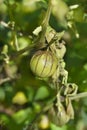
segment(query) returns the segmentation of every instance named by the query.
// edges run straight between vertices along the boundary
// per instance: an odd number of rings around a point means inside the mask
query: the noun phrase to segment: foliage
[[[39,78],[33,74],[30,68],[30,61],[31,55],[32,49],[35,45],[32,41],[36,40],[37,36],[33,35],[39,33],[38,30],[35,31],[36,28],[41,25],[45,16],[45,13],[48,7],[48,1],[44,0],[5,0],[1,0],[0,3],[0,130],[26,130],[30,129],[39,130],[47,129],[45,130],[66,130],[70,129],[81,130],[87,129],[87,108],[86,110],[87,104],[87,98],[79,99],[72,102],[75,113],[75,117],[74,120],[71,120],[66,124],[62,127],[59,127],[54,124],[50,122],[50,118],[48,116],[48,107],[50,107],[50,102],[52,102],[56,92],[55,91],[53,84],[48,83],[48,79]],[[49,23],[52,28],[60,34],[64,31],[64,35],[62,35],[62,39],[66,42],[65,47],[66,45],[66,53],[64,57],[64,60],[67,66],[65,67],[69,74],[68,79],[68,83],[76,83],[78,86],[78,93],[85,92],[87,91],[87,50],[87,28],[87,0],[52,0],[52,11]],[[61,41],[61,39],[58,40]]]

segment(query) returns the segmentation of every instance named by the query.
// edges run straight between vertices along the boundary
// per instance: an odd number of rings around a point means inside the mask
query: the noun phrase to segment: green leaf
[[[32,111],[30,108],[26,108],[28,109],[23,109],[17,112],[13,115],[13,118],[16,122],[17,123],[19,124],[24,122],[24,121],[28,119],[30,122],[32,120],[34,112],[33,114]]]
[[[51,123],[51,127],[50,125],[51,129],[52,130],[67,130],[67,129],[66,125],[62,127],[59,127]]]
[[[35,100],[39,100],[47,98],[49,96],[49,92],[47,88],[44,86],[40,87],[37,91],[37,92],[35,96]]]

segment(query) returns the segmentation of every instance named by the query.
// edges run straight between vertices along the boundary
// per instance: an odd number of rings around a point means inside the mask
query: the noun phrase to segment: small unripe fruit
[[[33,73],[37,76],[45,78],[52,76],[55,71],[57,67],[57,60],[54,56],[50,51],[43,51],[39,50],[41,51],[37,51],[33,56],[31,59],[30,63],[30,67]]]
[[[46,115],[42,115],[39,123],[39,127],[40,129],[45,130],[50,127],[48,126],[50,125],[49,122],[49,120],[47,116]]]
[[[24,93],[20,91],[19,92],[18,91],[14,97],[13,96],[12,102],[16,104],[23,105],[26,103],[27,103],[27,99]]]

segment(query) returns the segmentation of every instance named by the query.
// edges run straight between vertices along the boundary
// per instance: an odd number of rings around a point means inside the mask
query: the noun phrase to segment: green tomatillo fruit
[[[52,76],[55,71],[56,71],[57,65],[57,60],[51,51],[47,51],[46,49],[46,51],[40,50],[36,52],[32,57],[30,63],[30,67],[32,71],[35,75],[39,77],[46,78]]]

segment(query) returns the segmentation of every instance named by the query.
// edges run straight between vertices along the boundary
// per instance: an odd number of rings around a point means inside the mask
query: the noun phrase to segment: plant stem
[[[44,48],[45,39],[45,35],[47,27],[48,26],[50,17],[52,6],[51,0],[49,0],[48,7],[45,17],[42,23],[42,31],[39,37],[35,42],[35,44],[36,44],[40,43],[39,44],[38,46],[42,48],[43,46]],[[23,49],[19,51],[15,54],[13,55],[14,59],[17,55],[18,56],[27,51],[33,47],[33,44],[30,48],[29,46],[27,47],[26,47]],[[38,45],[36,45],[36,46],[37,46]]]
[[[28,46],[16,52],[14,52],[10,55],[10,59],[15,59],[20,56],[24,53],[31,50],[34,46],[35,45],[32,45]]]
[[[49,0],[48,7],[45,17],[42,23],[42,27],[46,29],[46,28],[49,23],[49,21],[51,13],[52,5],[51,0]]]
[[[87,92],[82,92],[84,93],[79,93],[79,94],[72,96],[74,97],[68,97],[72,100],[79,99],[79,98],[83,98],[87,97]]]
[[[43,45],[40,46],[44,46],[45,40],[45,35],[47,27],[48,26],[51,13],[52,5],[51,0],[49,0],[48,7],[45,17],[42,23],[42,31],[40,36],[39,43]]]
[[[8,78],[0,79],[0,85],[1,85],[6,82],[11,81],[11,78],[10,77],[6,77]]]

